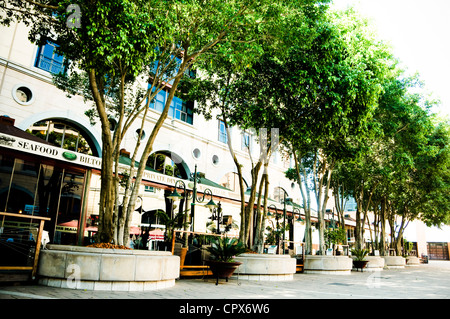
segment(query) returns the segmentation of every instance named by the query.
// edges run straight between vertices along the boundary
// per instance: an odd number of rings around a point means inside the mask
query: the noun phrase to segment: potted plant
[[[210,267],[214,277],[216,278],[216,286],[219,278],[225,278],[227,282],[228,280],[234,272],[242,263],[234,261],[234,257],[246,252],[246,248],[244,247],[243,243],[236,238],[230,238],[226,237],[220,237],[212,238],[211,242],[211,246],[206,248],[210,255],[210,259],[206,262]]]
[[[367,256],[368,252],[368,250],[364,249],[352,249],[351,252],[352,252],[352,256],[354,256],[353,263],[353,265],[357,270],[360,269],[363,271],[369,261],[364,258]]]

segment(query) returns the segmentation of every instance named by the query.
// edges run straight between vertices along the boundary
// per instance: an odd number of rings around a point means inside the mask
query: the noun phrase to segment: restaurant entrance
[[[86,170],[77,168],[65,167],[56,163],[46,163],[44,159],[40,160],[26,156],[20,156],[5,150],[0,153],[0,211],[6,212],[51,218],[45,223],[44,230],[48,232],[50,242],[58,244],[68,244],[73,245],[77,244],[79,231],[78,226],[82,216],[83,197],[86,181]]]

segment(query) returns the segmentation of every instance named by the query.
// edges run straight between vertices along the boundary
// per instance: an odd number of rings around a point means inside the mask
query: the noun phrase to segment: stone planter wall
[[[404,257],[400,256],[383,256],[383,257],[385,261],[385,267],[389,269],[392,268],[404,268],[406,264],[406,260]]]
[[[366,256],[365,259],[369,261],[364,269],[364,271],[382,271],[384,268],[385,262],[384,258],[383,258],[379,256]],[[352,269],[356,270],[355,268]]]
[[[39,284],[49,286],[78,289],[94,290],[139,291],[152,290],[171,287],[175,285],[175,279],[179,278],[180,257],[167,252],[136,250],[107,249],[59,245],[47,245],[45,250],[41,250],[38,269]]]
[[[350,275],[352,270],[353,262],[351,258],[347,256],[338,256],[316,255],[305,255],[304,272],[307,273],[330,274]]]
[[[237,278],[247,280],[274,281],[281,281],[292,280],[293,276],[296,272],[296,259],[286,255],[258,254],[242,254],[237,257],[234,260],[242,263],[233,275],[233,278]]]
[[[410,256],[406,257],[406,266],[419,266],[420,264],[420,259],[418,257],[414,256]]]

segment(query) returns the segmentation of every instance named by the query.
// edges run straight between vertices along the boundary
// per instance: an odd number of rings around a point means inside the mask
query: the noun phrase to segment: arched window
[[[189,173],[186,165],[184,161],[177,155],[170,152],[159,151],[149,155],[146,165],[151,168],[163,174],[180,178],[184,179],[188,179]]]
[[[233,191],[238,191],[240,186],[239,185],[239,177],[237,173],[233,172],[229,172],[222,177],[220,181],[220,185]],[[249,186],[245,180],[244,178],[244,184],[245,184],[244,188],[247,189]]]
[[[92,140],[80,129],[74,124],[67,121],[55,119],[45,119],[47,120],[42,120],[35,123],[27,129],[28,132],[39,137],[55,146],[80,153],[95,156],[99,156]]]
[[[287,192],[281,187],[275,187],[274,190],[274,200],[280,203],[283,203],[284,201],[284,195],[286,192],[286,198],[288,198],[289,197]]]

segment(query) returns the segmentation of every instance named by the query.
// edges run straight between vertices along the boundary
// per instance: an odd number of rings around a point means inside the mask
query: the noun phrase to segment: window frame
[[[179,120],[187,124],[193,125],[194,119],[194,106],[192,102],[186,101],[176,96],[173,97],[169,110],[168,116],[174,119]],[[161,89],[154,98],[154,102],[150,102],[149,105],[150,108],[158,112],[162,112],[166,103],[168,94],[167,90]],[[161,107],[156,108],[157,105],[162,105],[162,110]]]
[[[247,131],[242,131],[241,138],[241,150],[245,151],[247,150],[251,152],[252,150],[252,134],[251,134]],[[246,139],[248,140],[248,144],[246,143]]]
[[[228,136],[224,121],[220,120],[218,120],[218,141],[227,144],[228,142]],[[223,127],[223,132],[222,130]]]
[[[60,55],[56,51],[57,45],[51,42],[47,42],[47,43],[43,45],[38,47],[36,54],[34,66],[35,67],[41,70],[54,74],[66,73],[67,67],[67,62],[65,57]],[[45,49],[48,47],[52,47],[52,54],[51,58],[45,55]],[[54,57],[62,57],[62,60],[60,62]],[[54,72],[53,70],[54,66],[58,68],[58,72]],[[50,64],[48,68],[44,66],[44,63]]]

